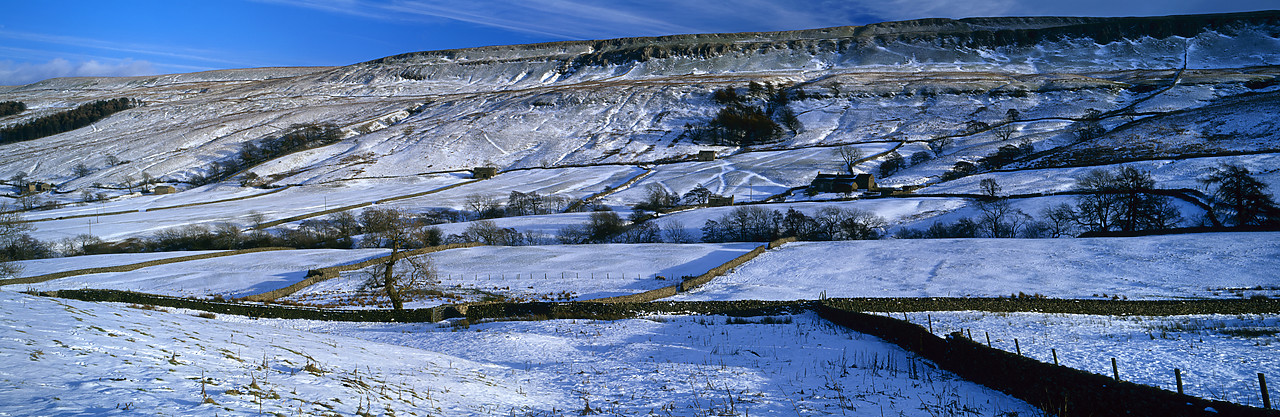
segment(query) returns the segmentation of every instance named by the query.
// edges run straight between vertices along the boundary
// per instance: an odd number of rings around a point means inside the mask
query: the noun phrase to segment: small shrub
[[[208,319],[213,319],[217,317],[214,313],[206,312],[202,312],[196,315],[196,317],[198,317]]]

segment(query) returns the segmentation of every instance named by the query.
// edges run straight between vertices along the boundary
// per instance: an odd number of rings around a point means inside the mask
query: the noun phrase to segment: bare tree
[[[496,197],[477,194],[471,194],[466,197],[464,204],[467,209],[473,213],[474,219],[480,219],[500,217],[501,211],[501,204]]]
[[[930,143],[931,150],[935,155],[935,157],[941,157],[946,150],[952,147],[954,139],[950,137],[943,137],[932,140]]]
[[[670,243],[691,243],[695,241],[694,236],[684,228],[684,224],[676,220],[665,222],[661,227],[664,241]]]
[[[979,187],[982,194],[989,197],[995,197],[1002,191],[1002,187],[998,183],[998,182],[991,178],[983,178],[979,183]]]
[[[645,200],[637,204],[635,208],[654,211],[659,211],[673,207],[679,202],[680,196],[669,190],[661,184],[655,182],[646,184],[644,189],[645,195]]]
[[[438,282],[438,273],[434,263],[430,257],[424,255],[415,257],[403,257],[398,249],[394,249],[387,262],[373,265],[366,270],[366,278],[363,284],[364,291],[375,291],[380,292],[387,296],[395,310],[403,310],[405,301],[410,301],[414,295],[422,292]],[[405,268],[397,270],[397,262]]]
[[[1006,123],[996,127],[992,129],[993,134],[1001,141],[1006,141],[1010,140],[1015,132],[1014,124],[1010,123]]]
[[[1068,204],[1063,203],[1056,206],[1046,208],[1042,211],[1041,215],[1043,219],[1041,222],[1045,225],[1045,230],[1047,237],[1057,238],[1071,234],[1074,229],[1076,214],[1074,209]]]
[[[23,222],[20,214],[16,212],[12,212],[7,206],[0,206],[0,247],[4,248],[8,248],[21,241],[23,237],[27,236],[26,232],[34,229],[31,223]],[[0,251],[0,278],[7,278],[15,276],[22,271],[22,266],[13,262],[8,256],[7,250]]]
[[[158,181],[146,172],[141,173],[142,178],[139,182],[140,191],[144,193],[151,193],[151,185]]]
[[[1012,238],[1017,236],[1021,230],[1032,218],[1020,210],[1014,208],[1005,200],[979,202],[978,208],[982,211],[978,223],[981,231],[990,238]]]
[[[22,190],[27,186],[28,182],[28,174],[24,172],[19,172],[8,179],[11,185],[20,189],[19,194],[26,190]]]
[[[77,177],[85,177],[89,175],[94,171],[83,163],[78,163],[73,169],[73,174]]]
[[[129,193],[133,193],[135,188],[137,187],[137,181],[132,175],[127,175],[122,178],[122,187],[127,189]]]
[[[860,149],[851,145],[846,145],[836,148],[835,152],[842,162],[847,173],[851,175],[855,173],[853,169],[857,162],[864,158],[864,154]]]

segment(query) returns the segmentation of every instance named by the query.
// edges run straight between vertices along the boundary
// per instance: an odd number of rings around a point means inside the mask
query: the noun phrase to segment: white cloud
[[[113,76],[130,76],[149,75],[157,73],[152,63],[145,61],[127,59],[114,62],[101,62],[97,60],[74,62],[60,58],[56,58],[46,63],[16,63],[12,61],[0,61],[0,85],[23,85],[51,78],[64,77]]]

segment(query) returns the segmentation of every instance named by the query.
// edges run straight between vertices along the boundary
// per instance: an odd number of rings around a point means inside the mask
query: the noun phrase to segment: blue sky
[[[492,45],[690,33],[768,31],[838,26],[932,17],[1069,15],[1084,16],[1139,16],[1227,12],[1280,9],[1276,0],[707,0],[223,0],[110,1],[0,0],[0,85],[18,85],[58,76],[121,76],[189,72],[216,69],[275,66],[324,66],[345,65],[406,52]]]

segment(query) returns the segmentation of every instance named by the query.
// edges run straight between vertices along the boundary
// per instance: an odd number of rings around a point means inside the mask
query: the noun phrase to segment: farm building
[[[712,195],[708,197],[708,206],[713,207],[732,206],[734,202],[734,196],[728,196]]]
[[[708,150],[703,150],[698,152],[697,156],[697,160],[701,162],[707,162],[716,160],[716,155],[714,151]]]
[[[159,185],[153,188],[153,193],[158,195],[173,194],[177,192],[176,187],[169,185]]]
[[[860,190],[874,190],[878,188],[875,182],[874,174],[865,173],[863,174],[859,174],[854,177],[854,188]]]
[[[27,193],[35,193],[49,191],[53,189],[53,185],[48,183],[40,182],[33,182],[26,184],[25,191]]]
[[[497,175],[497,167],[487,167],[476,167],[472,169],[473,174],[473,178],[478,179],[488,179],[492,178]]]
[[[826,193],[848,193],[858,190],[873,190],[877,188],[873,174],[859,174],[855,175],[841,174],[825,174],[819,173],[811,183],[809,187],[817,192]]]

